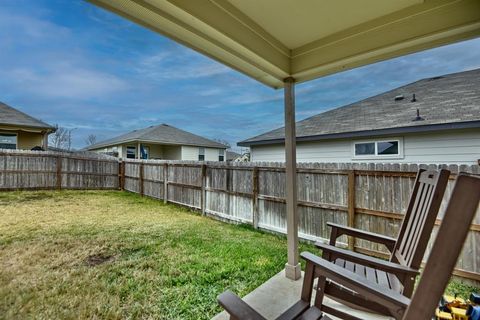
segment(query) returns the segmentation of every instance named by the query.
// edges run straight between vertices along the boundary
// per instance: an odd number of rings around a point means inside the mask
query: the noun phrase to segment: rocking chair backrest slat
[[[442,200],[448,181],[450,171],[443,169],[439,171],[432,171],[420,170],[417,175],[409,203],[391,259],[391,261],[414,268],[419,268],[431,234]]]
[[[431,319],[449,280],[468,233],[470,225],[476,213],[480,199],[480,177],[460,173],[458,177],[442,222],[435,240],[428,260],[410,304],[402,320]]]

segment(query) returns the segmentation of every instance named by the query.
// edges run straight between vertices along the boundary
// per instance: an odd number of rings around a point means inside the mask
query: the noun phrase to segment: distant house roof
[[[241,156],[242,155],[236,152],[227,150],[226,153],[226,159],[227,161],[231,161]]]
[[[46,129],[52,131],[56,128],[44,122],[30,116],[4,103],[0,102],[0,125],[4,125],[26,127],[33,128]]]
[[[159,124],[161,125],[153,126],[133,131],[92,145],[85,148],[88,150],[98,149],[104,147],[126,143],[131,142],[146,142],[162,144],[179,145],[185,145],[205,147],[222,148],[226,150],[227,146],[217,142],[174,127],[166,124]]]
[[[296,126],[297,141],[308,141],[390,134],[397,134],[413,132],[442,130],[460,128],[480,128],[480,69],[424,79],[363,100],[322,113],[298,122]],[[237,143],[241,146],[246,146],[277,143],[283,143],[285,134],[282,127]],[[417,109],[419,110],[421,121],[415,121]]]

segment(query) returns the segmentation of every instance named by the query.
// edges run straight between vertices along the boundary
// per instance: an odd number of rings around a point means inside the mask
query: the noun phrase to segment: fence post
[[[124,191],[125,181],[125,163],[122,159],[120,162],[119,160],[119,189],[122,191]]]
[[[258,193],[259,186],[258,179],[258,167],[254,167],[253,170],[252,175],[252,184],[253,182],[252,191],[253,191],[252,206],[253,211],[252,213],[253,223],[253,227],[258,230],[259,216]]]
[[[206,172],[207,168],[206,164],[202,164],[201,169],[201,209],[202,215],[206,215]]]
[[[62,187],[62,157],[60,156],[57,157],[56,168],[56,189],[60,190]]]
[[[163,201],[165,205],[168,201],[168,163],[164,163],[164,168],[163,166],[164,171],[163,175],[164,189],[164,196]]]
[[[348,173],[348,218],[347,225],[350,227],[355,227],[355,171],[351,169]],[[350,250],[354,250],[355,242],[355,238],[353,237],[349,237],[348,240],[348,246]]]
[[[139,168],[139,192],[141,196],[144,196],[144,166],[143,162],[141,162]]]

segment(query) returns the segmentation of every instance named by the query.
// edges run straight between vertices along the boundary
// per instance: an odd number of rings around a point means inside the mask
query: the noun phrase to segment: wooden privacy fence
[[[119,186],[118,171],[119,166],[117,158],[88,153],[67,153],[35,151],[5,150],[0,150],[0,190],[4,191],[9,190],[30,190],[53,189],[118,189]]]
[[[122,189],[200,210],[204,214],[226,221],[250,224],[254,227],[286,234],[285,185],[285,170],[282,163],[242,163],[228,164],[216,162],[189,162],[152,160],[144,161],[137,160],[119,161],[117,158],[89,153],[70,153],[0,150],[0,190],[79,189]],[[443,167],[449,169],[452,173],[437,221],[437,226],[442,217],[451,192],[456,174],[461,171],[480,174],[479,166],[449,166],[394,164],[298,164],[298,186],[299,236],[304,239],[324,241],[330,237],[327,222],[333,222],[391,236],[396,236],[406,208],[418,167],[436,169]],[[454,273],[459,276],[471,280],[480,281],[480,215],[478,211]],[[348,241],[344,237],[340,242],[356,251],[384,257],[386,248],[361,240]]]
[[[286,234],[285,185],[285,170],[283,164],[275,163],[246,163],[224,164],[216,162],[182,162],[151,160],[147,161],[129,160],[120,164],[120,188],[143,195],[186,206],[199,210],[204,214],[224,220],[250,224],[254,227]],[[480,174],[479,166],[386,164],[317,164],[298,164],[298,186],[299,236],[304,239],[325,241],[330,237],[327,222],[333,222],[391,236],[396,236],[406,209],[416,173],[420,167],[433,169],[444,168],[452,171],[449,183],[436,224],[440,223],[450,195],[456,175],[460,171]],[[477,250],[480,244],[480,213],[477,213],[455,271],[457,276],[480,282],[480,257]],[[341,243],[359,252],[385,257],[385,248],[362,240],[348,241],[343,237]]]

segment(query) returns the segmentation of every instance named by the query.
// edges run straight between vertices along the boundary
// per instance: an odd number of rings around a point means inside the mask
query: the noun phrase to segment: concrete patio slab
[[[267,319],[275,319],[299,299],[303,280],[303,271],[302,276],[299,280],[294,281],[286,278],[284,269],[243,298],[247,303],[260,313]],[[360,318],[368,320],[389,320],[393,318],[370,313],[350,308],[335,301],[325,297],[325,303],[330,306],[348,313]],[[212,320],[229,320],[228,314],[224,311],[212,318]],[[332,319],[338,319],[338,318],[331,316]]]

